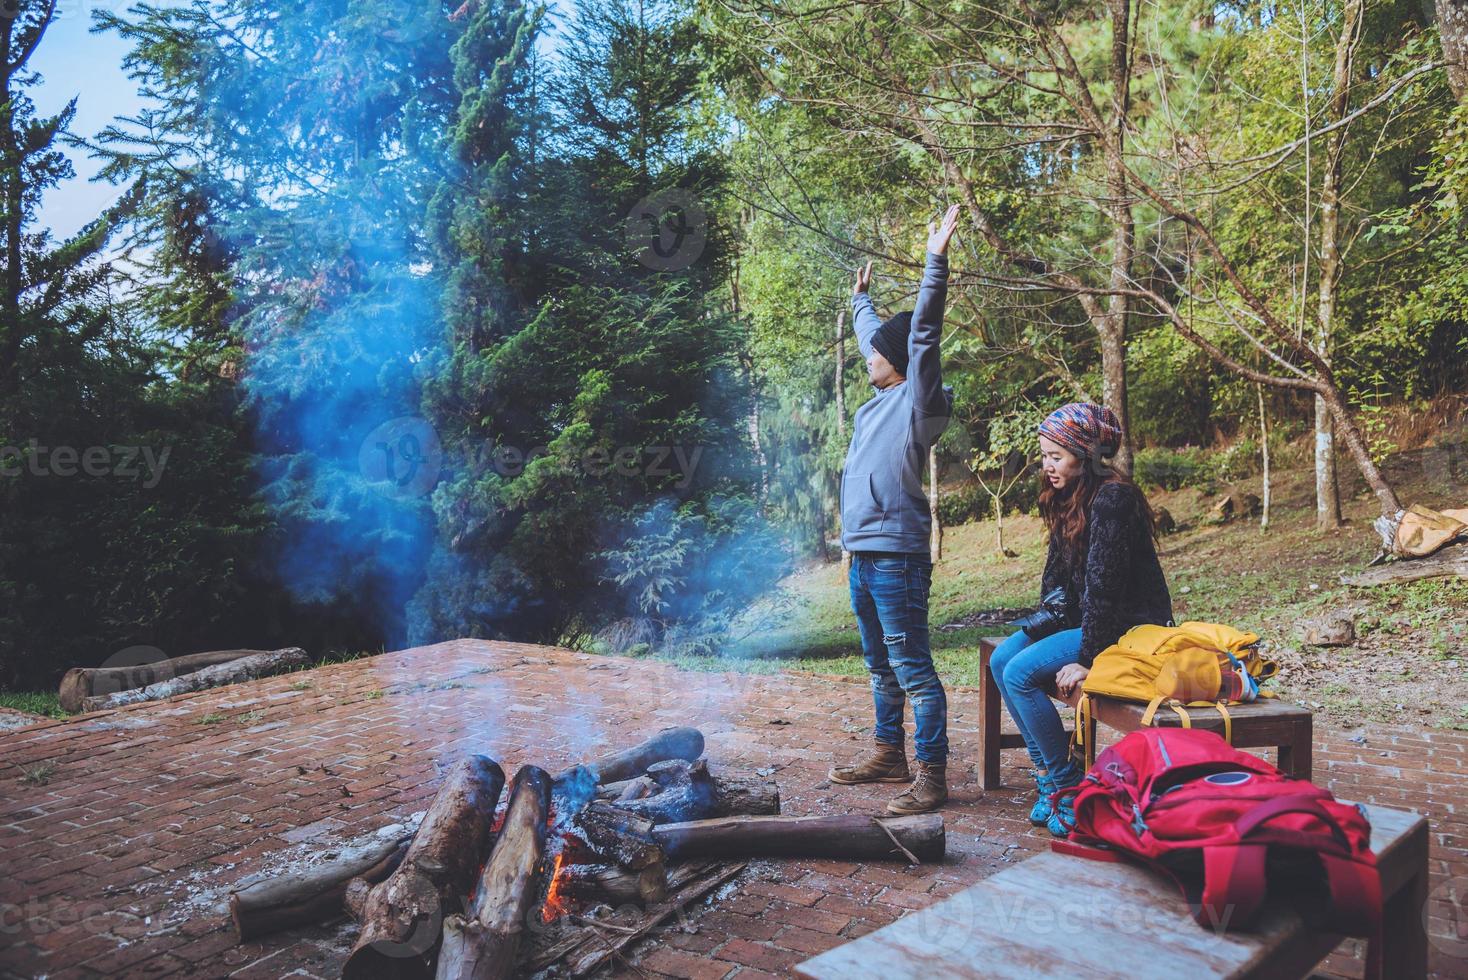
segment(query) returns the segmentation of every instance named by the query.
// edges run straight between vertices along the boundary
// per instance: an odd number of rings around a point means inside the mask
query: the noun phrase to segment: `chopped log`
[[[1355,574],[1341,577],[1342,584],[1354,587],[1371,587],[1388,584],[1399,584],[1426,579],[1455,577],[1468,579],[1468,544],[1446,548],[1432,555],[1422,558],[1393,561]]]
[[[779,815],[781,811],[781,800],[778,786],[775,781],[761,778],[728,777],[714,774],[715,804],[711,817],[722,817],[742,815],[759,816]]]
[[[377,980],[381,978],[431,978],[431,954],[439,940],[444,914],[460,909],[488,849],[495,810],[506,779],[500,766],[486,756],[474,755],[457,764],[437,793],[397,871],[379,885],[371,886],[359,879],[349,885],[345,903],[362,924],[361,935],[342,968],[343,980]]]
[[[106,695],[143,687],[195,672],[201,669],[272,651],[249,649],[204,652],[145,663],[89,668],[72,668],[63,676],[59,689],[59,703],[62,710],[72,713],[82,711],[86,697]]]
[[[312,662],[305,652],[299,648],[286,648],[281,650],[250,655],[225,663],[203,668],[185,675],[156,683],[141,688],[85,698],[83,702],[83,710],[89,712],[119,707],[125,705],[162,699],[178,695],[265,677],[307,666]]]
[[[524,766],[517,772],[500,832],[479,880],[472,907],[466,916],[454,915],[445,920],[436,976],[440,980],[497,980],[515,975],[518,951],[530,916],[536,914],[543,892],[544,860],[551,802],[552,778],[535,766]]]
[[[652,821],[602,802],[593,802],[575,816],[568,827],[570,835],[601,861],[632,870],[640,870],[654,864],[663,864],[664,851],[651,837]]]
[[[738,857],[819,857],[856,860],[869,859],[901,859],[905,856],[893,839],[922,861],[941,861],[945,852],[944,820],[939,813],[883,818],[858,814],[800,817],[758,816],[719,818],[656,826],[651,833],[672,859]]]
[[[577,778],[578,770],[591,769],[593,777],[593,785],[623,781],[640,776],[651,766],[659,762],[675,759],[696,760],[704,753],[704,736],[698,729],[690,727],[672,727],[662,731],[652,738],[635,747],[603,757],[584,767],[579,766],[558,774],[555,781],[559,784]]]
[[[610,864],[581,864],[563,865],[558,874],[556,886],[559,895],[590,903],[605,903],[613,905],[635,904],[641,907],[665,900],[668,890],[666,867],[660,862],[636,871],[629,871]]]
[[[245,942],[280,930],[333,918],[341,914],[349,882],[357,879],[365,886],[381,882],[398,867],[407,851],[411,833],[344,848],[338,855],[307,869],[257,880],[231,893],[228,906],[240,942]]]

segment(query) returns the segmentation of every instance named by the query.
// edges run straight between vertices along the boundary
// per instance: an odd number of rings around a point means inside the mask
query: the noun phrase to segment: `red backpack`
[[[1215,733],[1193,729],[1145,729],[1133,732],[1102,752],[1080,785],[1058,795],[1074,795],[1076,826],[1068,841],[1055,841],[1054,850],[1101,860],[1117,860],[1120,854],[1164,871],[1179,884],[1199,924],[1219,931],[1250,926],[1267,894],[1291,898],[1311,929],[1376,939],[1381,929],[1382,903],[1375,857],[1369,847],[1371,828],[1363,808],[1336,801],[1328,790],[1287,776],[1259,758],[1232,747]],[[1368,977],[1378,967],[1379,943],[1372,941],[1368,953]]]

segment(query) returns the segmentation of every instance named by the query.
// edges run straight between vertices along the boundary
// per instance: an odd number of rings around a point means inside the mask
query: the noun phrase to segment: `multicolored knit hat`
[[[1052,412],[1038,427],[1038,433],[1079,456],[1089,458],[1103,458],[1112,456],[1118,451],[1122,435],[1120,423],[1115,413],[1107,407],[1089,403],[1070,403]]]

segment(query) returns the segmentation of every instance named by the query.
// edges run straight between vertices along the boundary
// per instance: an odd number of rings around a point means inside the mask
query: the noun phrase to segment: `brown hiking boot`
[[[917,775],[911,786],[888,804],[888,811],[897,814],[916,814],[929,812],[939,809],[948,799],[946,783],[946,764],[931,765],[917,760]]]
[[[903,746],[874,741],[872,751],[868,757],[853,765],[833,768],[827,775],[831,782],[841,784],[856,784],[876,782],[908,782],[911,778]]]

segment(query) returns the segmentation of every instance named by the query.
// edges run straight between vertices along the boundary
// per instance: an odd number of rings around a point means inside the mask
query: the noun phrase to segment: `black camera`
[[[1066,625],[1066,613],[1067,595],[1064,586],[1058,586],[1042,596],[1039,607],[1033,612],[1007,624],[1020,628],[1033,641],[1041,640],[1062,630]]]

